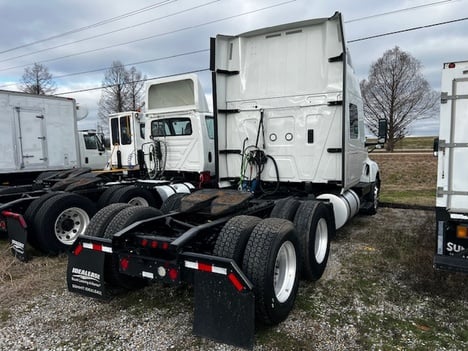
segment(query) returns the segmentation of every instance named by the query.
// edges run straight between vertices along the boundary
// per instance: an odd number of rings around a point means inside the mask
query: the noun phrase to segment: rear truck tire
[[[123,209],[113,216],[106,228],[103,237],[110,239],[116,233],[126,227],[138,221],[162,215],[161,211],[152,207],[132,206]],[[120,273],[119,268],[120,263],[117,255],[114,254],[107,259],[106,258],[105,267],[105,279],[110,285],[123,288],[129,290],[141,288],[147,285],[147,281],[143,278],[129,276]]]
[[[88,225],[84,233],[86,235],[96,237],[103,237],[106,229],[109,224],[119,212],[126,208],[133,206],[126,203],[116,203],[105,207],[101,209],[93,216]]]
[[[52,197],[64,193],[62,192],[52,192],[44,194],[30,203],[25,212],[23,217],[28,227],[27,240],[32,247],[39,250],[38,239],[37,241],[36,235],[37,235],[34,229],[34,222],[37,212],[46,201]]]
[[[112,203],[128,203],[135,206],[155,207],[159,207],[156,200],[153,194],[147,189],[141,188],[133,185],[129,185],[117,190],[113,193],[109,200],[109,204]]]
[[[299,245],[296,231],[293,224],[289,220],[274,218],[267,218],[258,223],[255,227],[247,243],[243,260],[243,270],[254,285],[255,301],[255,313],[257,320],[267,325],[274,325],[286,319],[293,307],[299,284]]]
[[[100,209],[108,205],[109,205],[110,202],[109,201],[112,196],[117,190],[122,188],[126,186],[124,185],[114,185],[104,190],[104,191],[99,197],[97,204],[99,209]]]
[[[34,218],[34,229],[38,243],[39,249],[45,253],[55,255],[69,248],[74,242],[78,236],[84,233],[90,221],[90,218],[96,213],[96,208],[93,202],[87,198],[81,195],[72,193],[63,193],[52,197],[45,201],[36,214]]]
[[[216,241],[213,251],[214,255],[232,259],[241,267],[244,253],[247,242],[254,228],[262,219],[253,216],[241,215],[232,218],[226,223],[220,232]]]
[[[173,211],[175,211],[179,210],[181,203],[182,199],[189,194],[185,193],[176,193],[171,195],[162,203],[162,204],[160,209],[163,214],[167,214]]]
[[[293,222],[296,211],[300,204],[299,200],[292,198],[286,198],[280,200],[276,202],[270,214],[270,217],[275,218],[280,218],[289,220]]]
[[[329,210],[325,204],[319,201],[303,201],[299,207],[294,220],[294,224],[298,233],[301,250],[301,278],[310,281],[316,281],[321,277],[326,267],[328,261],[330,246],[330,238],[334,236],[335,230],[334,222],[332,219],[333,213]]]

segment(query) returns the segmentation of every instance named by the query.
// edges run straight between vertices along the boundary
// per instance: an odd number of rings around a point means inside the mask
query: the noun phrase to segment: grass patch
[[[433,150],[433,145],[435,136],[424,136],[422,137],[406,137],[396,143],[395,148],[396,151],[401,150]],[[375,138],[368,138],[368,142],[375,142],[378,140]]]
[[[378,163],[380,169],[381,183],[381,193],[380,198],[382,202],[416,205],[435,206],[436,192],[437,168],[437,159],[430,153],[409,154],[377,153],[372,153],[371,158]]]

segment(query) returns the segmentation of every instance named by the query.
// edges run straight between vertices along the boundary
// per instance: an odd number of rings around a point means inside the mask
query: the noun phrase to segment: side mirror
[[[433,154],[436,158],[438,156],[439,144],[439,138],[435,138],[433,142]]]
[[[386,119],[379,119],[378,130],[378,143],[380,144],[384,144],[387,140],[387,130],[388,128]]]

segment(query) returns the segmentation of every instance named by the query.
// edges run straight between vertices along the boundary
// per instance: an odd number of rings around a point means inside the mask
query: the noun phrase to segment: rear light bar
[[[170,245],[170,243],[166,241],[161,240],[149,239],[144,238],[138,241],[141,247],[148,248],[156,249],[158,248],[164,250],[168,250]]]

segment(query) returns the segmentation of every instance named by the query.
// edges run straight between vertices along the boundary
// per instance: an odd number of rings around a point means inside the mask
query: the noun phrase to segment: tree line
[[[365,123],[371,133],[377,135],[379,122],[382,118],[386,120],[388,127],[386,149],[392,152],[396,143],[408,135],[410,125],[417,120],[433,117],[438,111],[439,94],[432,89],[422,73],[422,67],[421,62],[407,52],[396,47],[387,51],[375,62],[371,65],[368,78],[361,81],[360,85],[363,102]],[[143,83],[146,77],[134,67],[128,69],[119,61],[114,61],[104,75],[99,103],[98,117],[106,130],[108,114],[119,112],[140,110],[143,106]],[[37,63],[30,67],[26,68],[20,82],[20,91],[35,94],[53,94],[56,90],[56,86],[51,75],[46,67]]]

